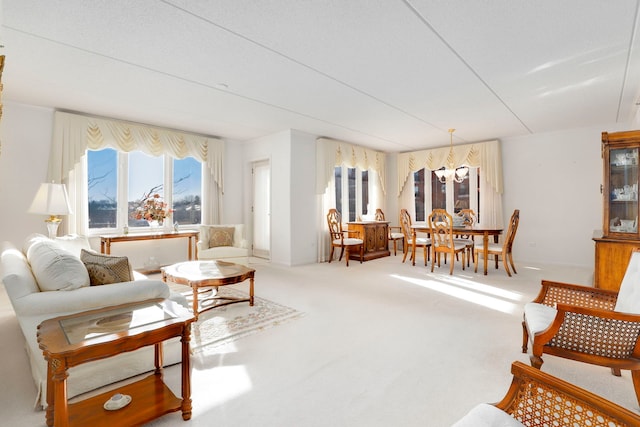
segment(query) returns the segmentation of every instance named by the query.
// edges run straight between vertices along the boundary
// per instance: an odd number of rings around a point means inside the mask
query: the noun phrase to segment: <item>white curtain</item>
[[[498,227],[503,226],[502,203],[503,184],[502,161],[499,140],[453,146],[453,156],[450,156],[451,147],[446,147],[398,154],[398,186],[397,190],[401,203],[408,203],[409,198],[413,198],[413,173],[423,168],[433,171],[447,165],[451,161],[455,167],[464,166],[479,167],[482,180],[480,187],[480,225],[485,226]]]
[[[344,165],[350,168],[359,168],[362,170],[372,170],[376,172],[378,176],[379,184],[382,194],[386,194],[385,179],[385,153],[365,148],[342,141],[325,138],[317,138],[317,173],[316,186],[317,194],[324,194],[324,193],[334,174],[335,167]]]
[[[139,150],[153,156],[166,155],[177,158],[193,157],[205,164],[207,173],[203,174],[204,188],[202,223],[219,223],[221,208],[221,197],[224,191],[223,176],[224,141],[215,138],[157,127],[129,122],[63,112],[55,112],[53,138],[48,171],[48,180],[65,183],[68,188],[74,214],[69,215],[68,233],[87,234],[88,215],[86,185],[87,174],[86,167],[86,149],[96,150],[109,147],[124,152]]]
[[[316,189],[317,195],[320,200],[318,217],[320,222],[317,227],[318,262],[327,261],[330,245],[326,216],[329,209],[336,207],[335,192],[335,167],[344,165],[350,168],[357,168],[370,171],[370,205],[373,213],[377,207],[384,209],[383,203],[386,192],[385,185],[385,153],[372,150],[342,141],[326,138],[317,138],[316,143],[317,166]]]

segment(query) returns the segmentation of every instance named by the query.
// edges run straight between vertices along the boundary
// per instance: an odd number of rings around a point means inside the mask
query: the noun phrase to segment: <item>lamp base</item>
[[[54,216],[52,216],[46,220],[45,221],[48,230],[49,236],[50,239],[54,239],[57,235],[57,231],[60,224],[62,220],[61,219]]]

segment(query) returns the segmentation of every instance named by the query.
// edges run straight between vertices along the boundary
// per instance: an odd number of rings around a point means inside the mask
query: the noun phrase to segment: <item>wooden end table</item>
[[[51,427],[82,426],[100,427],[141,425],[168,413],[181,410],[183,420],[189,420],[191,416],[189,343],[190,337],[190,325],[195,319],[187,309],[172,301],[157,299],[94,310],[45,320],[38,326],[37,337],[39,344],[48,363],[46,424]],[[113,356],[154,344],[155,350],[155,372],[141,380],[72,404],[68,404],[66,382],[69,368],[87,362]],[[182,349],[182,399],[177,398],[165,384],[162,375],[163,358],[162,342],[172,337],[181,337]],[[131,402],[123,408],[116,410],[107,410],[102,406],[116,393],[132,396]]]
[[[234,303],[248,301],[250,306],[254,306],[254,280],[255,270],[242,265],[218,260],[211,261],[191,261],[178,263],[161,269],[163,282],[170,281],[179,284],[190,286],[193,291],[193,311],[197,322],[199,314],[217,307]],[[198,294],[205,289],[228,285],[240,283],[248,279],[250,280],[249,293],[249,298],[239,298],[225,297],[214,295],[198,301]],[[202,307],[205,301],[213,301],[214,303],[205,308]]]

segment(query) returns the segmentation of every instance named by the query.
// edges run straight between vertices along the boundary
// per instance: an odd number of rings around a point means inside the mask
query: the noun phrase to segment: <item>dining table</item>
[[[473,226],[453,225],[453,235],[477,235],[483,237],[483,247],[484,251],[483,255],[484,267],[484,275],[487,275],[488,271],[488,256],[489,236],[493,236],[494,243],[498,243],[498,238],[504,229],[502,227],[486,226],[478,224],[474,224]],[[411,225],[412,233],[412,240],[414,243],[412,246],[412,264],[415,265],[415,254],[416,248],[415,244],[416,240],[416,236],[419,231],[431,235],[431,229],[427,222],[417,222]]]

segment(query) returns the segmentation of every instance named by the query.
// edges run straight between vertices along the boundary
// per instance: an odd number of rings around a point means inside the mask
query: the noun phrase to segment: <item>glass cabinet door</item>
[[[619,233],[630,233],[637,234],[638,229],[638,148],[629,147],[625,148],[611,149],[609,153],[609,221],[608,225],[610,234]]]

